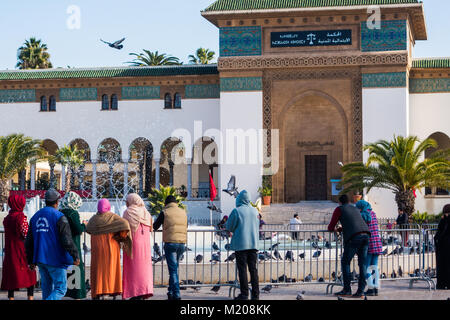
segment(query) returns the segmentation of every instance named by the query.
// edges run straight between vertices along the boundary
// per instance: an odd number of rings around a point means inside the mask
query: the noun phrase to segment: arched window
[[[48,111],[47,98],[44,96],[42,96],[40,100],[41,101],[40,110],[41,111]]]
[[[50,96],[49,101],[49,111],[56,111],[56,98],[54,96]]]
[[[166,93],[165,96],[164,102],[165,100],[164,108],[167,109],[171,109],[172,107],[172,98],[170,93]]]
[[[179,93],[175,93],[174,98],[174,108],[181,108],[181,95]]]
[[[102,108],[100,109],[105,110],[109,110],[109,100],[108,95],[104,94],[102,97]]]
[[[111,110],[118,110],[118,98],[116,94],[113,94],[111,97]]]

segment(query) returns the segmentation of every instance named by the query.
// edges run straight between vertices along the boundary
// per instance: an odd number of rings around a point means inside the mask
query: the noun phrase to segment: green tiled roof
[[[440,68],[450,68],[450,57],[448,58],[431,58],[417,59],[413,60],[412,67],[415,68],[425,69]]]
[[[409,4],[420,3],[419,0],[218,0],[204,10],[204,12],[227,11],[252,10],[277,9],[313,8],[320,7],[330,7],[368,5],[386,5]]]
[[[190,75],[195,75],[218,74],[217,66],[215,63],[210,65],[190,65],[172,66],[150,67],[123,67],[101,68],[71,69],[56,69],[34,70],[12,70],[0,71],[0,80],[22,80],[45,79],[62,79],[85,78],[102,78],[125,77],[167,76]]]

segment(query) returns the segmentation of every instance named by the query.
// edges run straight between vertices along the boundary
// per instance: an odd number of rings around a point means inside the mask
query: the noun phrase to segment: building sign
[[[336,142],[332,141],[326,141],[322,143],[323,142],[315,141],[298,141],[297,144],[298,147],[319,147],[330,146],[334,146]]]
[[[283,32],[271,32],[271,48],[286,47],[303,47],[326,46],[352,45],[352,30],[321,30],[319,31],[305,31]]]

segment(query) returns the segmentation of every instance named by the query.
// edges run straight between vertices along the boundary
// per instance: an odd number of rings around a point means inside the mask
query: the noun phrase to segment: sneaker
[[[238,296],[233,299],[236,300],[248,300],[248,296],[245,296],[241,294],[238,295]]]
[[[351,291],[342,290],[342,291],[335,293],[335,297],[336,296],[351,297],[352,295]]]
[[[367,296],[375,296],[376,294],[376,289],[368,289],[364,294]]]
[[[358,289],[358,291],[350,297],[355,298],[364,298],[364,293],[363,291],[359,291]]]

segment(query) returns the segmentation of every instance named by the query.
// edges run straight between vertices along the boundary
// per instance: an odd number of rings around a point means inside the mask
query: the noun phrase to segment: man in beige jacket
[[[162,224],[163,228],[163,234],[164,250],[169,272],[169,277],[168,300],[181,300],[180,293],[178,270],[180,257],[182,256],[185,251],[185,245],[187,241],[187,215],[185,210],[179,207],[176,198],[173,196],[168,196],[165,201],[165,207],[158,217],[154,224],[154,230],[158,230]]]

